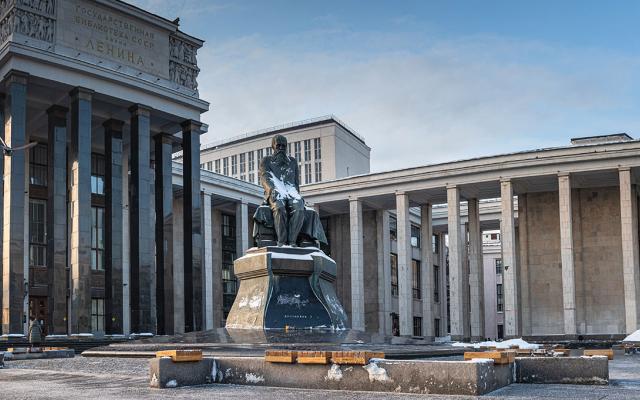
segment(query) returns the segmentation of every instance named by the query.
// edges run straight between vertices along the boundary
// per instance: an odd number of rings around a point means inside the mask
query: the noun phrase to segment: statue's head
[[[272,144],[273,154],[281,153],[286,154],[287,144],[287,138],[282,135],[275,135],[272,139]]]

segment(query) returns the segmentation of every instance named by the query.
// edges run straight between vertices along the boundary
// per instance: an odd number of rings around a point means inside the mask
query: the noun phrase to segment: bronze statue
[[[304,200],[299,192],[299,171],[297,162],[295,158],[287,156],[287,139],[281,135],[275,135],[272,140],[273,155],[262,158],[259,168],[260,181],[265,191],[265,200],[269,205],[273,214],[273,225],[276,232],[278,247],[287,244],[297,246],[297,238],[303,226],[305,207]]]

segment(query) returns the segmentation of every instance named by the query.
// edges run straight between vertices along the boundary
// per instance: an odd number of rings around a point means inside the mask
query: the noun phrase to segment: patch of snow
[[[150,384],[152,385],[150,386],[158,386],[158,380],[156,375],[155,372],[152,376]]]
[[[451,342],[451,337],[449,334],[448,336],[436,337],[434,340],[434,342],[438,343]]]
[[[52,334],[50,335],[46,335],[46,338],[68,338],[68,336],[66,335],[56,334]]]
[[[332,364],[331,368],[329,369],[326,378],[325,376],[325,380],[337,381],[341,380],[343,376],[342,371],[339,365],[337,364]]]
[[[174,388],[178,386],[178,384],[176,380],[171,380],[166,383],[165,387],[170,388]]]
[[[245,375],[245,379],[247,383],[257,383],[264,382],[265,380],[263,376],[258,375],[251,373],[246,373]]]
[[[248,304],[248,298],[246,297],[242,297],[239,302],[238,304],[239,308],[243,308],[247,306]]]
[[[623,338],[623,342],[640,342],[640,329],[636,331],[627,336],[624,340]]]
[[[311,257],[315,256],[324,258],[332,262],[336,262],[335,261],[324,253],[325,252],[320,251],[316,251],[310,254]]]
[[[494,347],[497,349],[508,349],[512,346],[516,345],[521,349],[529,349],[536,350],[541,346],[537,344],[532,344],[525,341],[521,338],[516,339],[512,339],[499,342],[492,341],[488,341],[476,343],[470,343],[456,342],[451,344],[451,346],[456,347],[471,347],[477,349],[481,347]]]
[[[253,310],[260,308],[262,301],[262,296],[260,295],[254,295],[249,301],[249,308]]]
[[[370,362],[370,363],[362,367],[368,372],[370,382],[378,381],[379,382],[392,382],[392,379],[388,375],[385,369],[380,367],[374,362]]]
[[[299,294],[290,295],[284,294],[279,294],[277,300],[277,305],[286,305],[295,306],[299,309],[306,306],[310,301],[306,299],[301,301],[301,295]]]
[[[494,363],[494,361],[493,359],[475,358],[471,358],[473,359],[469,360],[470,362],[479,363]]]
[[[273,172],[269,172],[270,178],[274,186],[274,189],[278,192],[277,200],[292,199],[296,200],[300,200],[301,196],[296,188],[292,185],[284,182],[279,178],[274,175]]]
[[[293,254],[283,253],[277,252],[279,253],[271,253],[271,258],[274,259],[289,259],[302,260],[313,261],[313,259],[310,254]]]

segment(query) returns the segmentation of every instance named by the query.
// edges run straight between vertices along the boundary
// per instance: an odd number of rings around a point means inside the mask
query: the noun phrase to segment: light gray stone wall
[[[619,187],[572,189],[573,245],[574,251],[577,334],[610,334],[623,333],[625,327],[622,266]],[[530,335],[564,334],[564,321],[560,237],[559,202],[558,192],[526,193],[526,200],[519,211],[526,226],[520,226],[520,245],[526,256],[520,259],[526,263],[526,277],[530,316]]]

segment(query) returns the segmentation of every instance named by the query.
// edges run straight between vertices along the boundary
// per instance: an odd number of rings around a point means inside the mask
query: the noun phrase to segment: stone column
[[[626,333],[629,334],[640,328],[640,286],[639,256],[638,243],[638,212],[637,195],[634,189],[632,171],[628,168],[619,168],[620,195],[620,200],[622,239],[623,272],[624,280],[624,297],[625,311]]]
[[[155,316],[151,316],[151,278],[153,261],[150,198],[151,176],[149,168],[150,164],[150,115],[151,111],[148,107],[138,104],[130,107],[131,119],[130,146],[131,156],[131,178],[129,207],[130,217],[130,293],[131,329],[133,333],[140,333],[155,332],[154,320]]]
[[[242,257],[246,252],[249,247],[249,229],[248,204],[245,200],[241,200],[240,202],[236,204],[236,238],[237,258]]]
[[[433,272],[434,258],[432,246],[433,227],[432,226],[432,205],[428,203],[421,206],[421,227],[420,234],[421,238],[420,242],[421,262],[422,267],[421,276],[422,306],[422,334],[426,341],[433,341],[434,337],[433,323],[434,317],[433,305],[434,299],[434,286],[438,283],[433,281]]]
[[[130,144],[124,144],[122,158],[122,200],[123,204],[122,211],[122,242],[123,246],[122,261],[123,287],[123,333],[127,335],[131,333],[130,286],[130,234],[129,197],[129,167],[130,163],[129,159],[130,149]]]
[[[222,256],[222,213],[219,209],[213,208],[211,216],[212,240],[212,281],[213,309],[213,322],[214,328],[223,327],[224,314],[223,311]]]
[[[470,304],[471,334],[472,340],[480,340],[485,338],[484,319],[484,279],[482,247],[482,237],[480,223],[479,200],[476,198],[468,199],[469,252],[469,269],[470,273],[469,277],[470,285]]]
[[[389,212],[386,210],[378,210],[376,214],[377,226],[378,275],[378,297],[379,333],[385,335],[392,335],[392,322],[391,318],[392,306],[391,291],[390,244],[390,227]]]
[[[446,271],[447,247],[444,233],[439,233],[439,249],[438,253],[439,255],[440,295],[439,293],[441,307],[440,334],[444,336],[448,335],[450,332],[448,328],[449,324],[449,316],[447,310],[447,289],[448,281]]]
[[[200,192],[200,133],[201,123],[193,120],[186,120],[182,124],[184,167],[183,171],[184,202],[184,270],[185,332],[200,330],[202,326],[202,239],[201,222],[202,216]]]
[[[91,333],[91,260],[90,256],[91,248],[91,148],[92,126],[92,101],[93,91],[85,88],[77,87],[70,92],[71,100],[71,142],[69,158],[71,165],[71,187],[70,191],[71,213],[71,252],[70,256],[71,270],[71,310],[69,318],[71,333]]]
[[[55,105],[47,109],[48,121],[48,171],[47,227],[48,303],[48,320],[49,334],[67,334],[66,314],[67,280],[66,272],[67,260],[67,118],[68,108]]]
[[[25,223],[25,216],[27,212],[25,205],[28,200],[27,169],[27,155],[25,151],[15,151],[10,157],[3,154],[4,162],[4,195],[3,231],[2,270],[2,334],[26,334],[23,320],[27,318],[25,307],[25,282],[25,274],[28,279],[28,266],[25,239],[28,228]],[[12,70],[5,77],[5,84],[7,97],[4,111],[5,119],[4,134],[6,144],[11,147],[26,145],[27,82],[28,74]]]
[[[209,330],[214,328],[213,293],[213,250],[212,229],[212,194],[203,193],[203,231],[204,253],[204,264],[203,273],[204,277],[203,281],[204,285],[204,329]]]
[[[515,337],[520,335],[520,328],[518,302],[518,278],[517,269],[516,246],[512,181],[505,179],[501,181],[501,235],[502,257],[504,269],[503,274],[504,299],[505,307],[505,337]]]
[[[573,245],[572,212],[571,185],[570,175],[567,173],[562,173],[558,175],[559,192],[559,212],[560,234],[562,273],[563,300],[564,320],[564,335],[577,335],[576,314],[576,296],[575,273]]]
[[[448,221],[449,257],[449,275],[450,297],[450,317],[451,335],[453,340],[465,340],[469,338],[465,331],[467,325],[465,312],[464,299],[465,286],[468,286],[468,281],[464,279],[463,250],[463,244],[460,219],[460,199],[459,188],[454,185],[447,187]],[[446,292],[441,294],[446,302]],[[446,269],[442,267],[442,273],[446,273]]]
[[[123,319],[123,229],[123,188],[122,184],[123,168],[123,155],[122,132],[124,121],[109,119],[103,123],[105,139],[105,259],[105,330],[107,334],[124,334]]]
[[[172,169],[172,153],[173,137],[166,133],[161,133],[154,136],[155,154],[155,211],[156,219],[155,230],[156,252],[156,292],[157,330],[160,335],[174,333],[173,258],[173,227],[174,223],[173,208]]]
[[[362,202],[359,199],[353,198],[349,198],[350,214],[350,243],[351,265],[351,311],[352,309],[351,321],[352,329],[363,331],[365,330],[364,280],[363,228]]]
[[[399,191],[396,196],[397,228],[397,245],[398,277],[398,293],[400,336],[413,336],[413,319],[412,272],[411,224],[409,210],[409,198],[407,194]]]

